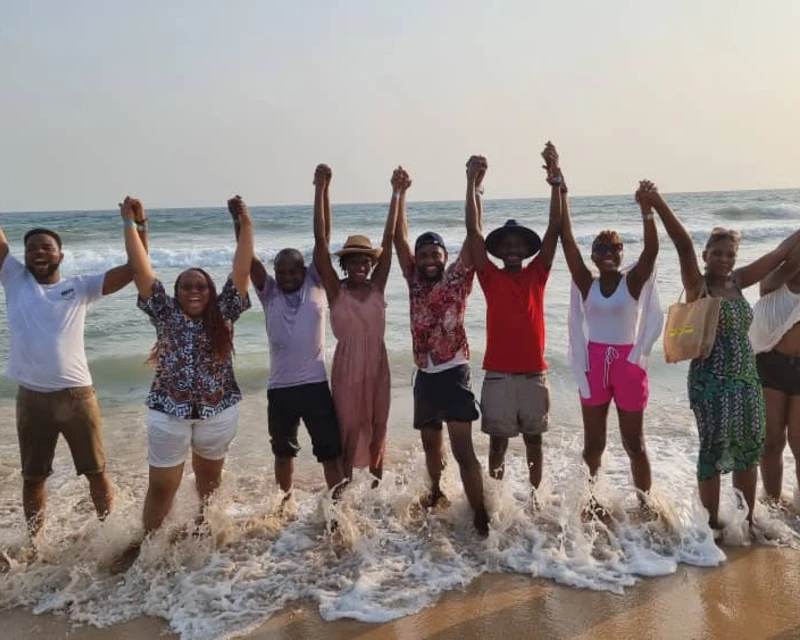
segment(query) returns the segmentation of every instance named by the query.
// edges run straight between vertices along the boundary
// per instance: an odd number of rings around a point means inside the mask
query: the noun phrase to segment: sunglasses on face
[[[612,253],[620,253],[624,246],[620,243],[606,244],[608,243],[599,243],[594,245],[592,249],[593,253],[600,255],[604,255]]]
[[[179,285],[179,290],[183,292],[191,292],[196,291],[200,293],[205,293],[208,289],[207,283],[199,283],[193,284],[189,283],[183,284],[183,283]]]

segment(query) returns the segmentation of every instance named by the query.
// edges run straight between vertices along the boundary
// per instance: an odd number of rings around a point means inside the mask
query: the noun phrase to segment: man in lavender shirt
[[[339,426],[324,364],[325,324],[327,304],[325,292],[314,264],[306,268],[302,253],[294,249],[282,249],[274,260],[275,277],[270,277],[260,259],[253,258],[250,276],[265,312],[271,364],[268,385],[268,425],[275,462],[275,480],[288,497],[292,489],[293,461],[300,449],[297,437],[301,418],[311,436],[313,454],[323,466],[326,483],[329,489],[339,485],[344,478],[341,463],[341,447]],[[233,213],[235,231],[238,239],[239,226],[237,217]]]

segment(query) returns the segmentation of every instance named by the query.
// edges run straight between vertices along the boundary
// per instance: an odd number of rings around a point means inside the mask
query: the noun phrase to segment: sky
[[[0,3],[0,211],[111,209],[126,194],[138,195],[150,207],[216,206],[237,192],[253,205],[309,203],[313,198],[312,175],[317,162],[333,167],[332,201],[375,202],[389,198],[391,169],[401,163],[413,177],[409,200],[456,200],[464,197],[464,162],[473,152],[487,156],[486,198],[540,197],[547,193],[538,153],[549,138],[557,145],[572,195],[632,193],[641,177],[653,179],[664,192],[800,187],[800,3],[793,0],[550,1],[386,0],[286,1],[139,0],[132,2],[39,0]]]

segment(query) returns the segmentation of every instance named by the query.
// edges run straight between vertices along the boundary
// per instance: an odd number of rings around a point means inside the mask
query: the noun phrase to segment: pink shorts
[[[612,345],[590,342],[588,346],[589,358],[589,370],[587,374],[590,390],[590,398],[580,398],[584,406],[599,406],[607,404],[613,399],[617,407],[625,411],[636,412],[645,410],[648,398],[648,383],[646,371],[627,359],[634,345]]]

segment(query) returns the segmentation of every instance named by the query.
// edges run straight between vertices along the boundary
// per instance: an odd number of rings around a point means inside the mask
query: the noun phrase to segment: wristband
[[[136,227],[136,224],[134,220],[131,220],[128,219],[124,220],[124,226],[127,227]]]
[[[393,191],[392,198],[393,199],[398,199],[400,196],[400,192],[398,191]]]
[[[650,220],[654,219],[654,214],[651,212],[649,212],[642,215],[643,220]]]

